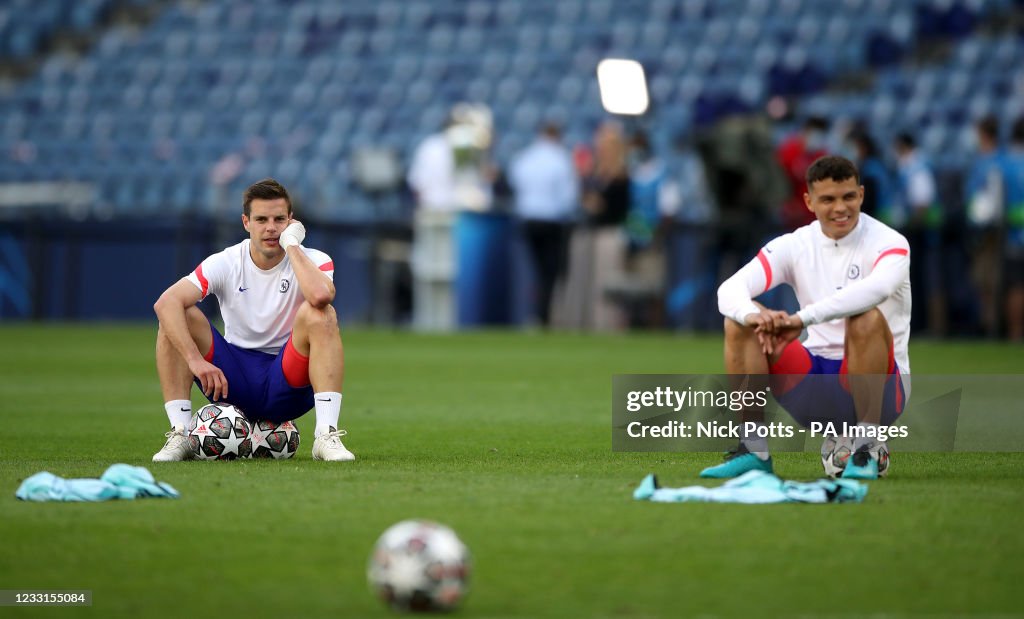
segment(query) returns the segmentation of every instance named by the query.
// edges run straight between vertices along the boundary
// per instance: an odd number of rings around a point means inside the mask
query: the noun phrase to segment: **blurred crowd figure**
[[[763,243],[776,234],[785,219],[782,213],[793,186],[778,161],[778,152],[772,138],[772,125],[766,118],[758,116],[737,116],[724,120],[696,137],[696,148],[703,160],[714,211],[706,226],[698,227],[695,232],[710,239],[710,243],[700,246],[708,257],[704,269],[706,276],[700,286],[693,286],[693,312],[681,312],[690,319],[682,325],[708,328],[705,319],[711,321],[710,327],[717,329],[723,324],[715,303],[701,307],[699,298],[714,300],[717,285],[754,257]],[[794,296],[789,303],[779,295],[785,292],[772,292],[771,305],[796,311]],[[682,239],[692,246],[699,240],[687,239],[686,230]]]
[[[636,131],[630,142],[629,172],[630,176],[630,200],[625,225],[627,245],[624,269],[618,281],[611,284],[607,294],[625,309],[627,325],[657,327],[665,326],[665,292],[667,277],[667,240],[672,220],[678,212],[681,198],[677,182],[672,178],[668,165],[655,151],[646,131]]]
[[[918,332],[924,324],[931,334],[942,334],[947,331],[945,293],[946,284],[941,265],[944,245],[942,235],[944,228],[944,208],[939,204],[937,185],[934,172],[924,155],[918,148],[916,140],[909,132],[902,132],[894,138],[893,147],[897,160],[897,172],[898,190],[904,215],[894,224],[907,237],[911,251],[911,284],[914,301],[911,322]]]
[[[856,163],[861,174],[862,185],[866,188],[862,207],[862,211],[893,226],[902,227],[905,221],[901,218],[896,184],[874,139],[866,129],[857,127],[849,132],[845,150],[851,160]]]
[[[515,213],[521,219],[523,235],[535,273],[537,284],[532,306],[532,318],[539,325],[548,327],[551,323],[552,301],[556,284],[563,279],[566,270],[569,233],[579,204],[579,184],[571,152],[561,143],[561,129],[556,123],[549,122],[544,124],[534,142],[516,156],[509,167],[508,180],[514,192]]]
[[[978,296],[980,324],[985,335],[997,336],[1005,323],[1007,337],[1014,341],[1024,341],[1024,117],[1017,119],[1009,131],[1009,147],[1003,146],[999,124],[995,117],[985,117],[975,125],[977,155],[966,179],[964,191],[969,247],[972,258],[971,281]]]
[[[621,123],[608,121],[599,126],[594,137],[592,156],[577,157],[577,171],[580,176],[582,191],[582,219],[571,235],[568,272],[557,325],[567,328],[606,331],[627,327],[624,309],[606,293],[610,285],[622,279],[627,247],[623,228],[630,208],[631,192],[626,135]]]
[[[793,230],[814,221],[814,215],[806,207],[803,197],[806,190],[805,174],[810,165],[817,159],[828,154],[826,147],[828,137],[829,123],[827,119],[817,116],[811,116],[803,124],[800,130],[785,138],[780,144],[777,150],[777,158],[788,183],[788,191],[785,200],[782,204],[781,217],[783,227],[787,230]]]
[[[447,133],[455,121],[452,117],[448,117],[438,131],[428,136],[418,145],[413,153],[407,176],[407,182],[412,192],[418,209],[429,211],[450,211],[455,209],[455,157]]]

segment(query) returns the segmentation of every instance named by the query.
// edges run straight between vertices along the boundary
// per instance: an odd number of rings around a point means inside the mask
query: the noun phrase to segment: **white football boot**
[[[333,427],[329,427],[329,431],[319,434],[315,436],[312,451],[313,460],[334,461],[353,461],[357,457],[345,447],[340,438],[348,433],[344,430],[338,430]]]
[[[189,460],[193,456],[184,428],[181,429],[173,428],[164,435],[167,439],[164,446],[152,457],[152,461],[157,462],[165,462]]]

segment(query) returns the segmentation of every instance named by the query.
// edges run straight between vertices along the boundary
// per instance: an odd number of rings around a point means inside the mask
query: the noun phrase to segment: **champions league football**
[[[367,575],[370,586],[379,599],[395,610],[416,612],[451,611],[458,607],[468,592],[470,569],[470,556],[467,548],[452,529],[444,525],[424,520],[407,520],[398,523],[386,530],[376,542],[369,560]]]
[[[205,405],[194,415],[188,429],[188,443],[194,458],[201,460],[232,460],[249,458],[252,454],[252,426],[241,411],[232,405],[223,403]]]
[[[257,420],[251,424],[252,428],[251,440],[252,446],[252,458],[288,459],[294,456],[300,444],[299,431],[293,422],[289,421],[278,423],[267,420]]]
[[[827,477],[834,479],[841,477],[854,450],[854,438],[839,436],[841,437],[829,437],[824,440],[821,447],[821,461],[823,469]],[[878,461],[878,477],[885,477],[889,472],[890,466],[889,449],[886,443],[880,441],[869,450]]]

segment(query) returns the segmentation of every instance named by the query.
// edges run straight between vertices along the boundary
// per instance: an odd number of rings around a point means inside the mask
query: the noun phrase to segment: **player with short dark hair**
[[[156,361],[167,415],[172,427],[163,448],[153,456],[153,461],[180,461],[192,456],[185,433],[192,415],[190,393],[194,381],[211,402],[225,401],[241,409],[250,420],[266,420],[278,423],[297,418],[315,407],[316,419],[313,447],[313,459],[337,461],[355,460],[339,439],[347,433],[337,428],[342,398],[343,351],[336,313],[331,304],[335,296],[333,260],[325,253],[301,246],[305,236],[304,224],[293,218],[291,199],[286,189],[274,179],[264,179],[245,189],[242,222],[249,238],[203,260],[194,271],[165,290],[154,306],[160,324],[156,344]],[[222,336],[196,305],[210,294],[216,295],[225,327]]]
[[[735,375],[772,375],[773,395],[797,421],[807,426],[811,421],[825,420],[866,426],[844,473],[845,477],[873,478],[879,475],[875,440],[878,425],[890,425],[902,411],[909,393],[909,365],[908,348],[911,302],[909,245],[902,235],[860,210],[865,194],[856,165],[843,157],[827,156],[817,159],[807,171],[804,202],[817,221],[770,241],[756,257],[721,285],[718,291],[719,309],[725,317],[725,371]],[[750,432],[723,464],[703,470],[704,477],[733,477],[754,469],[772,471],[766,440]],[[784,282],[795,290],[801,309],[795,314],[763,307],[752,299]],[[764,423],[764,409],[743,410],[744,422]],[[808,375],[825,375],[833,378],[805,380]],[[804,342],[797,339],[805,327],[809,335]]]

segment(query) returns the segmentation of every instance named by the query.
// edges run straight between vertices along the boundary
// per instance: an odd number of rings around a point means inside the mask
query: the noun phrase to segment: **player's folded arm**
[[[292,267],[298,280],[299,287],[303,297],[309,304],[318,309],[322,309],[331,303],[334,299],[336,291],[331,275],[333,271],[333,262],[321,266],[330,266],[330,272],[324,270],[314,262],[310,257],[300,250],[291,254]]]
[[[870,274],[863,279],[847,286],[826,298],[802,308],[798,313],[805,326],[857,315],[876,307],[895,292],[909,275],[910,261],[908,254],[894,254],[885,256],[877,262]]]

